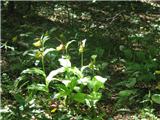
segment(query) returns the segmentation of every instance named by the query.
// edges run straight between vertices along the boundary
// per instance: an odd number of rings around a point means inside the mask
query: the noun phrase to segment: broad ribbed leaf
[[[23,98],[24,97],[19,94],[17,92],[14,96],[16,100],[19,104],[24,106],[25,104],[25,99]]]
[[[67,45],[66,43],[65,49],[68,49],[68,46],[73,42],[75,42],[75,40],[70,40],[72,41],[67,42]]]
[[[79,85],[80,84],[87,85],[89,83],[90,79],[90,77],[85,77],[78,80]]]
[[[21,73],[24,74],[32,74],[41,75],[45,77],[46,77],[45,73],[43,73],[45,72],[38,68],[30,68],[25,70]]]
[[[47,84],[49,84],[52,79],[53,81],[53,77],[57,75],[58,74],[63,73],[65,69],[66,68],[62,67],[56,70],[51,71],[47,77],[46,80]]]
[[[108,79],[106,78],[104,78],[100,76],[94,76],[94,78],[102,83],[106,83],[104,82]]]
[[[153,96],[151,97],[154,102],[158,104],[160,104],[160,94],[153,94],[155,95],[151,95]]]
[[[69,59],[61,58],[59,60],[61,66],[66,67],[71,67],[71,63]]]
[[[55,51],[55,49],[53,48],[49,48],[47,49],[43,52],[43,56],[44,56],[50,52]]]
[[[104,78],[100,76],[94,76],[94,77],[91,81],[90,80],[88,85],[90,89],[93,89],[93,91],[97,91],[101,88],[104,88],[104,84],[107,79],[108,78]]]
[[[119,92],[119,96],[122,97],[127,97],[133,94],[135,94],[135,90],[123,90]]]
[[[33,84],[29,86],[28,89],[33,90],[41,91],[48,92],[48,89],[46,85],[44,84]]]
[[[73,98],[75,101],[82,103],[84,103],[87,96],[86,94],[82,93],[78,93],[74,95]]]

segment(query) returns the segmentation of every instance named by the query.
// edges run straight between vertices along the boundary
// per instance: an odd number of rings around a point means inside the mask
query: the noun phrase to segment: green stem
[[[83,67],[83,51],[81,54],[81,67]]]
[[[44,72],[45,74],[46,72],[45,71],[44,58],[43,53],[44,55],[44,42],[42,40],[42,60],[41,58],[42,64],[42,68]]]
[[[45,70],[44,61],[44,57],[42,55],[42,68],[45,74]]]

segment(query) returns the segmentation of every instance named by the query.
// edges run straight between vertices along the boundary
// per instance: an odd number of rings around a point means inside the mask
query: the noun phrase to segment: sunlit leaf
[[[86,68],[90,67],[88,65],[86,66],[81,67],[81,72],[83,72]]]
[[[85,101],[86,105],[91,108],[92,107],[89,99],[86,98]]]
[[[96,104],[100,99],[102,95],[101,93],[93,91],[91,94],[87,95],[86,100],[85,100],[87,105],[90,107],[92,106],[96,107]]]
[[[45,73],[43,73],[45,72],[38,68],[30,68],[28,69],[27,69],[23,71],[22,70],[22,74],[34,74],[41,75],[45,77],[46,77]]]
[[[72,40],[68,42],[67,43],[65,47],[65,49],[68,49],[68,46],[72,43],[76,41],[74,40]]]
[[[29,86],[28,89],[30,90],[34,90],[41,91],[48,92],[48,89],[46,85],[44,84],[33,84]]]
[[[100,76],[94,76],[95,79],[103,83],[105,83],[107,79],[108,78],[104,78]]]
[[[89,83],[90,79],[90,77],[85,77],[78,80],[79,85],[80,84],[87,85]]]
[[[81,90],[82,89],[78,86],[75,86],[74,89],[76,92],[80,92]]]
[[[56,70],[51,71],[47,77],[46,80],[47,84],[49,84],[52,79],[53,81],[53,77],[57,75],[58,74],[63,73],[65,69],[66,68],[63,67],[59,68]]]
[[[40,40],[41,40],[43,44],[43,46],[48,39],[49,39],[48,34],[48,32],[47,32],[41,36]]]
[[[83,76],[82,72],[76,67],[70,69],[71,71],[72,72],[80,78],[84,77]]]
[[[78,93],[74,95],[73,98],[75,101],[82,103],[84,103],[86,98],[86,94],[82,93]]]
[[[95,76],[91,81],[90,80],[88,86],[91,90],[92,88],[94,92],[95,90],[95,92],[99,90],[100,88],[104,88],[104,82],[108,79],[104,78],[103,78],[99,76]]]
[[[70,85],[68,84],[72,82],[69,80],[62,80],[62,83],[66,86]]]
[[[61,58],[59,60],[61,66],[66,67],[71,67],[71,63],[69,59]]]
[[[55,49],[53,48],[49,48],[47,49],[43,52],[43,56],[44,56],[50,52],[55,51]]]

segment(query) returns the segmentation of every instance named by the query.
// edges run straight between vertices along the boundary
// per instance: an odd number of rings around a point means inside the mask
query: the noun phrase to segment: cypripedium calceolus
[[[41,47],[42,44],[40,40],[37,41],[32,44],[36,47]]]
[[[83,53],[84,51],[86,40],[85,38],[84,40],[80,42],[79,53]]]
[[[61,44],[55,48],[57,49],[55,50],[59,51],[64,50],[65,46],[62,44]]]

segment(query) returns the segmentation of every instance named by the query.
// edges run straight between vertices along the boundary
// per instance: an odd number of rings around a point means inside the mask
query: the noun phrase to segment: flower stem
[[[83,67],[83,51],[81,54],[81,67]]]
[[[45,70],[44,59],[44,48],[45,50],[44,45],[44,41],[42,41],[42,60],[41,58],[42,64],[42,68],[45,74]]]

